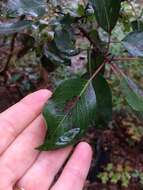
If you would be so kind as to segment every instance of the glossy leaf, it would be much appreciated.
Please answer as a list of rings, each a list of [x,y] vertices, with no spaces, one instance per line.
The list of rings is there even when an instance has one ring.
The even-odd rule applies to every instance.
[[[112,30],[115,26],[117,22],[119,15],[121,4],[121,0],[90,0],[91,3],[95,11],[96,18],[98,23],[105,31],[109,32],[113,31]]]
[[[75,48],[75,41],[71,30],[73,29],[69,28],[67,29],[63,28],[59,28],[61,29],[56,29],[55,33],[55,37],[54,39],[57,47],[60,51],[68,56],[74,56],[78,54],[80,52],[76,49]]]
[[[133,31],[139,31],[137,32],[141,31],[139,32],[143,31],[143,22],[140,20],[134,20],[136,21],[132,21],[131,23]]]
[[[77,17],[72,16],[70,13],[68,13],[66,14],[59,19],[59,23],[62,25],[68,27],[66,26],[70,27],[71,25],[71,24],[75,23]]]
[[[8,0],[8,2],[7,6],[9,14],[16,15],[14,16],[19,15],[30,15],[36,17],[41,16],[45,13],[46,1],[44,0]]]
[[[97,126],[100,125],[108,124],[112,119],[112,95],[111,90],[108,83],[102,75],[99,75],[98,77],[94,79],[92,83],[95,91],[97,100],[96,113],[96,124]]]
[[[131,107],[136,111],[143,112],[143,91],[129,78],[125,76],[123,78],[122,76],[121,82],[121,86],[122,92],[124,95],[126,100]]]
[[[96,126],[107,124],[112,118],[112,96],[110,88],[107,82],[103,76],[105,68],[104,66],[103,68],[98,74],[92,82],[95,92],[97,100],[96,119]],[[87,67],[88,75],[91,76],[92,76],[99,67],[103,64],[104,60],[104,56],[101,52],[97,52],[93,49],[92,49],[88,51],[88,60]],[[106,93],[106,97],[105,95]]]
[[[132,56],[136,56],[143,57],[143,32],[133,32],[131,33],[126,37],[123,39],[123,44],[124,46],[127,50]]]
[[[72,64],[71,63],[71,62],[70,58],[60,52],[60,49],[59,51],[54,41],[53,41],[49,42],[49,43],[45,45],[44,50],[44,54],[47,58],[48,60],[49,58],[49,61],[57,65],[63,64],[68,65]]]
[[[21,42],[22,46],[23,46],[20,50],[17,55],[18,58],[20,58],[24,56],[26,54],[31,50],[34,48],[35,42],[34,36],[33,38],[31,35],[24,33],[21,34],[19,34],[19,36],[18,41]]]
[[[92,50],[88,50],[88,57],[87,70],[89,75],[92,76],[95,71],[99,68],[102,63],[103,65],[104,59],[104,57],[102,53],[100,52],[95,52],[94,49],[90,49]],[[105,68],[104,70],[104,66],[103,68],[99,73],[99,74],[102,73],[103,75]]]
[[[93,40],[95,41],[93,42],[100,44],[101,42],[99,34],[97,30],[93,29],[89,32],[90,39],[91,38]]]
[[[55,71],[55,69],[59,66],[57,65],[53,62],[49,61],[51,60],[49,59],[44,55],[42,55],[40,59],[40,60],[42,67],[48,71],[48,73]]]
[[[0,35],[6,35],[13,34],[17,32],[20,32],[27,28],[31,26],[32,22],[30,21],[22,20],[24,21],[20,21],[13,23],[4,23],[0,24]]]
[[[43,114],[46,121],[48,130],[48,134],[43,145],[40,146],[39,149],[42,150],[56,149],[67,146],[67,145],[75,143],[85,132],[88,127],[89,127],[95,116],[96,100],[96,96],[93,88],[91,84],[87,85],[88,81],[80,78],[76,78],[74,79],[70,79],[63,82],[56,90],[52,97],[45,106]]]

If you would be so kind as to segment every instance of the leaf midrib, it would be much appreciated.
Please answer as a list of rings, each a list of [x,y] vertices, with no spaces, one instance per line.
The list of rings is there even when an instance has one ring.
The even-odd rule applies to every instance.
[[[66,113],[60,122],[55,130],[52,135],[56,135],[55,134],[65,120],[68,116],[70,114],[71,110],[73,110],[76,105],[77,105],[78,101],[80,101],[81,96],[82,96],[88,87],[89,83],[90,85],[90,80],[88,80],[85,84],[79,95],[76,96],[80,98],[77,98],[77,100],[74,107],[71,108],[68,112],[69,113]]]

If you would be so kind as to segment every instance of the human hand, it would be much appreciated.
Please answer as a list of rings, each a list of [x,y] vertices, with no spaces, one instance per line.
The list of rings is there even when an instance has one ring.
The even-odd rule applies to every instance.
[[[91,148],[88,144],[83,142],[78,145],[77,146],[72,154],[72,155],[64,168],[59,178],[51,188],[51,185],[56,175],[69,155],[73,147],[68,147],[60,150],[44,152],[40,152],[34,148],[38,147],[42,142],[45,136],[46,130],[43,118],[41,114],[42,109],[46,101],[50,98],[51,94],[48,90],[40,90],[28,96],[15,105],[10,108],[4,112],[0,114],[0,190],[15,190],[17,186],[19,189],[30,190],[48,190],[49,188],[52,190],[82,190],[90,165],[92,154]]]

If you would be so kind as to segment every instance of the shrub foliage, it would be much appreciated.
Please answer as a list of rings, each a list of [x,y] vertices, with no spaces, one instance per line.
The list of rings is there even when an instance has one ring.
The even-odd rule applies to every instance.
[[[114,37],[114,32],[117,27],[121,26],[125,36],[120,42],[129,56],[125,58],[130,60],[134,57],[143,57],[143,30],[142,13],[136,12],[134,1],[126,0],[89,0],[83,3],[79,3],[76,7],[65,7],[60,4],[42,0],[9,0],[2,5],[1,14],[2,18],[7,18],[7,21],[3,20],[0,25],[0,36],[12,36],[11,48],[11,52],[6,66],[2,69],[1,73],[5,71],[11,59],[13,53],[16,37],[21,33],[23,46],[22,56],[31,51],[35,52],[37,57],[40,59],[42,66],[46,68],[48,72],[54,72],[56,68],[60,65],[70,66],[72,57],[80,54],[84,49],[77,47],[78,33],[87,39],[89,44],[85,51],[87,55],[86,72],[77,77],[73,77],[62,82],[56,89],[52,97],[45,106],[43,114],[47,123],[48,130],[48,134],[43,145],[38,148],[41,150],[45,150],[61,148],[74,143],[84,134],[87,128],[93,125],[97,127],[105,127],[112,119],[112,92],[105,74],[110,68],[120,81],[121,90],[128,104],[137,112],[143,112],[143,92],[122,70],[117,64],[119,58],[112,54],[112,48]],[[132,14],[126,11],[126,7],[130,7]],[[48,16],[52,9],[52,18]]]

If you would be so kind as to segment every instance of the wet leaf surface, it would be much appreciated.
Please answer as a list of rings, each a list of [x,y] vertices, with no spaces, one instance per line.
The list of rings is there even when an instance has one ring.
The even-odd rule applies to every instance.
[[[123,44],[124,46],[131,55],[137,57],[135,56],[143,57],[143,32],[133,32],[131,33],[126,37],[123,39]]]
[[[92,83],[96,94],[97,101],[96,118],[96,125],[99,126],[101,125],[102,127],[108,124],[112,119],[112,95],[111,90],[108,83],[105,78],[101,75],[94,79]]]
[[[98,23],[105,31],[109,32],[113,29],[117,22],[119,15],[121,1],[119,0],[90,0],[91,4],[92,4],[95,11],[96,18]]]
[[[46,121],[48,130],[48,134],[43,145],[39,147],[40,150],[44,150],[55,149],[59,148],[64,147],[70,144],[76,143],[78,139],[82,136],[93,121],[95,116],[96,100],[96,96],[93,88],[91,84],[87,86],[87,80],[86,80],[78,78],[76,79],[71,79],[67,80],[60,85],[56,90],[52,97],[45,106],[43,114]]]
[[[121,87],[122,93],[123,93],[126,100],[131,107],[136,111],[143,112],[143,91],[128,77],[124,76],[121,80]]]
[[[14,23],[4,23],[0,24],[0,35],[7,35],[14,34],[14,33],[23,31],[23,30],[28,28],[33,24],[31,23],[33,22],[24,20],[22,21],[18,21]]]

